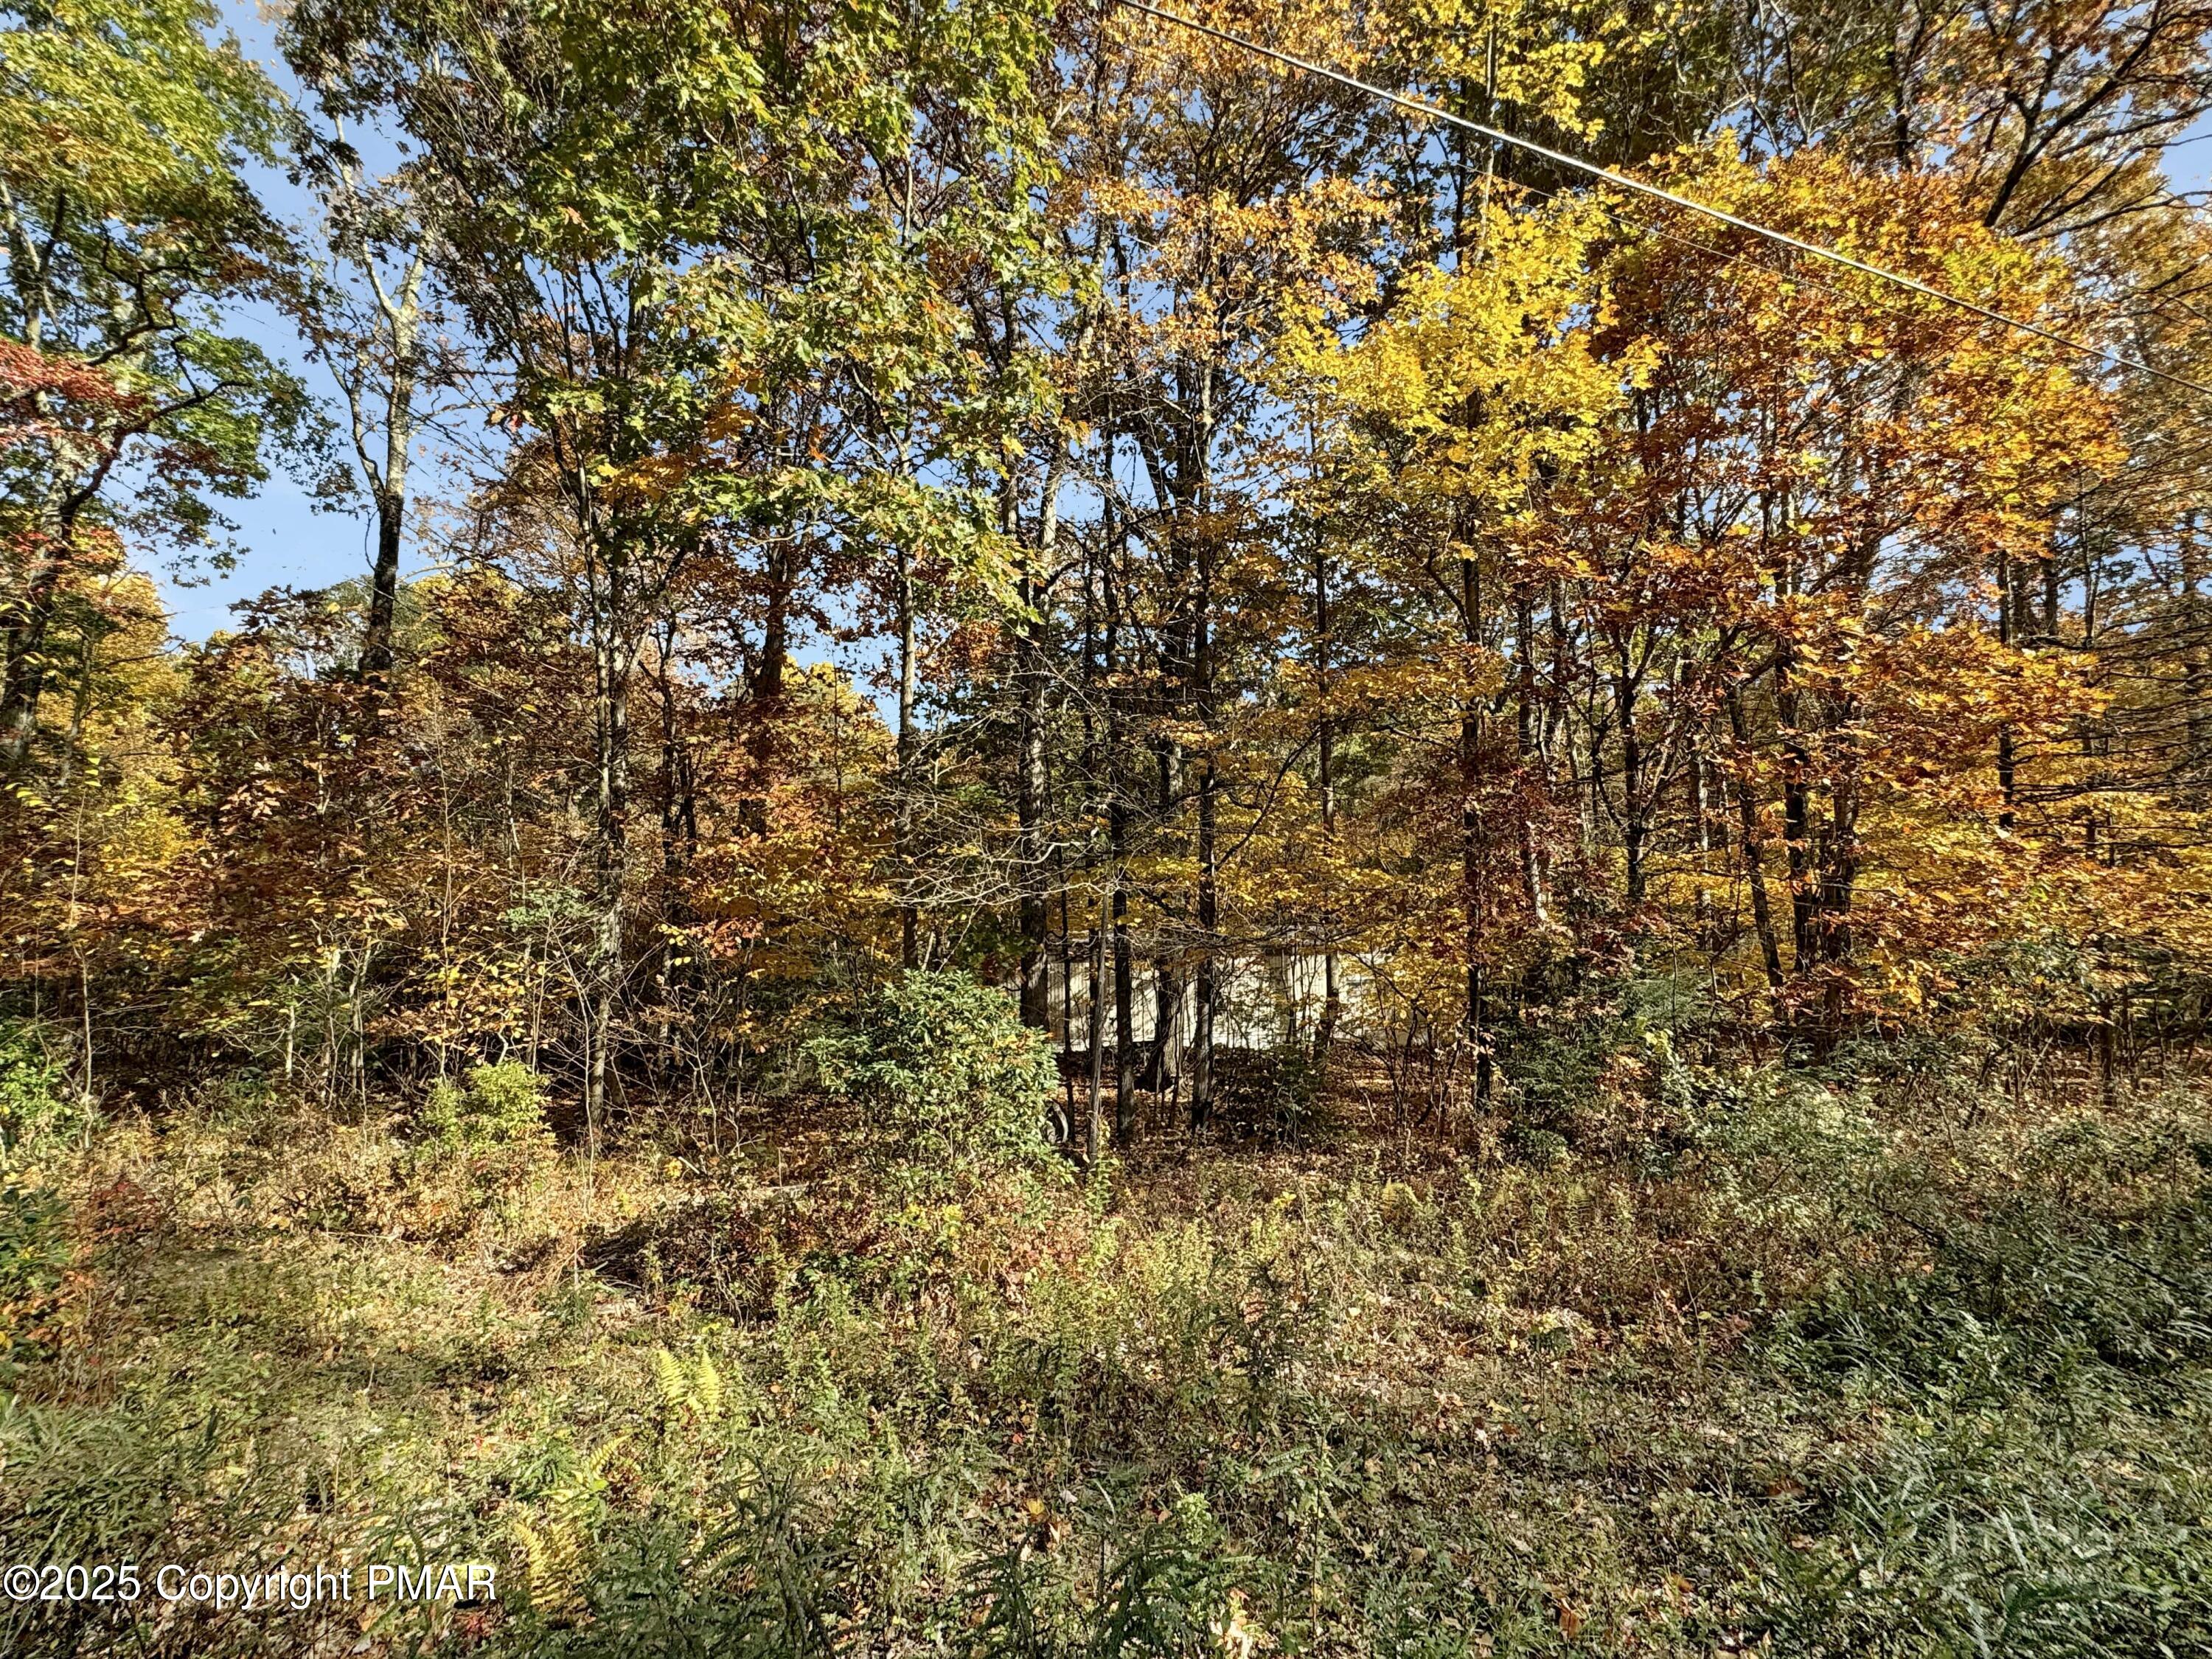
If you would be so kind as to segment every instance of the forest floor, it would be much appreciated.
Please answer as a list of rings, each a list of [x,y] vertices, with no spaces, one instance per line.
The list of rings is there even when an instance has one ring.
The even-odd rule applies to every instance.
[[[859,1128],[794,1102],[718,1158],[638,1139],[593,1159],[541,1138],[440,1150],[400,1116],[312,1108],[242,1080],[93,1126],[17,1184],[5,1247],[17,1286],[0,1424],[0,1556],[9,1562],[138,1563],[140,1599],[0,1608],[0,1648],[13,1655],[505,1652],[542,1654],[2201,1654],[2212,1652],[2212,1103],[2190,1085],[1992,1099],[1939,1079],[1869,1084],[1746,1066],[1683,1073],[1693,1085],[1614,1095],[1566,1144],[1492,1120],[1396,1125],[1372,1089],[1346,1089],[1291,1141],[1226,1122],[1206,1141],[1158,1137],[1085,1177],[1055,1165],[981,1178],[882,1169]],[[223,1607],[154,1593],[158,1563],[234,1572],[415,1561],[497,1564],[495,1600]]]

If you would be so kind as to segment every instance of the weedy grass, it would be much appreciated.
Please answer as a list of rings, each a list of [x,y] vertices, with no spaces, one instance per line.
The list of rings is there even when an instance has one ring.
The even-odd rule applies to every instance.
[[[512,1075],[465,1079],[412,1119],[343,1120],[250,1089],[76,1130],[40,1164],[68,1268],[39,1279],[43,1337],[12,1357],[0,1420],[0,1550],[9,1559],[179,1561],[216,1569],[449,1559],[499,1563],[498,1600],[460,1607],[10,1607],[0,1644],[13,1652],[1004,1655],[2185,1654],[2212,1650],[2206,1171],[2212,1120],[2191,1092],[2114,1109],[1988,1106],[1968,1133],[1937,1096],[1749,1066],[1694,1067],[1639,1033],[1605,1087],[1634,1097],[1632,1135],[1594,1090],[1539,1159],[1487,1121],[1419,1158],[1357,1122],[1273,1150],[1189,1147],[1077,1176],[1036,1159],[921,1164],[820,1107],[711,1168],[641,1144],[590,1160],[538,1133],[535,1089]]]

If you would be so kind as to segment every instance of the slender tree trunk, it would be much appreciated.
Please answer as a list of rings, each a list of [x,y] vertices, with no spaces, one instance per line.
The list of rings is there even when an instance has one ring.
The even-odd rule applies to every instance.
[[[1211,743],[1200,762],[1197,806],[1198,895],[1197,917],[1202,947],[1197,968],[1194,1021],[1191,1115],[1194,1126],[1203,1126],[1212,1116],[1216,1084],[1217,1021],[1222,998],[1223,947],[1220,934],[1219,884],[1219,781],[1217,759]],[[1200,538],[1196,564],[1198,581],[1193,638],[1194,675],[1200,718],[1210,734],[1217,721],[1215,631],[1212,614],[1214,557],[1213,533],[1210,526]]]
[[[2043,564],[2043,580],[2041,633],[2046,640],[2055,644],[2058,636],[2063,581],[2059,555],[2058,536],[2054,529],[2052,542]]]
[[[1322,834],[1333,862],[1335,840],[1334,762],[1334,723],[1329,710],[1332,666],[1328,562],[1325,546],[1316,536],[1315,561],[1316,690],[1322,707],[1316,731],[1317,784]],[[1323,955],[1323,1006],[1312,1049],[1316,1070],[1325,1077],[1341,1012],[1335,944],[1336,918],[1333,913],[1322,918],[1328,931]]]
[[[1153,1091],[1163,1093],[1179,1087],[1183,1064],[1182,1013],[1186,990],[1177,963],[1164,941],[1153,962],[1155,1030],[1150,1069]],[[1159,823],[1167,823],[1174,811],[1179,786],[1177,757],[1172,744],[1164,741],[1157,748],[1157,809]]]
[[[1056,854],[1054,862],[1059,891],[1060,924],[1057,935],[1057,950],[1061,994],[1060,1016],[1060,1047],[1063,1064],[1073,1076],[1074,1021],[1072,929],[1070,917],[1070,898],[1066,873]]]
[[[77,669],[68,733],[60,755],[57,779],[58,790],[66,791],[76,775],[76,769],[82,755],[83,733],[91,706],[93,680],[102,624],[88,617],[80,638]]]
[[[1533,921],[1540,927],[1549,924],[1547,884],[1537,841],[1536,811],[1549,799],[1550,778],[1537,722],[1537,680],[1534,652],[1534,601],[1524,592],[1515,598],[1515,648],[1516,675],[1516,740],[1522,776],[1522,803],[1516,817],[1518,855],[1523,893]]]
[[[2179,768],[2190,799],[2202,802],[2206,792],[2209,771],[2212,771],[2212,642],[2208,642],[2208,630],[2212,630],[2212,605],[2208,605],[2205,589],[2207,562],[2198,532],[2197,514],[2193,509],[2185,515],[2179,539],[2180,627],[2186,643],[2182,653],[2184,716],[2186,737]]]
[[[1211,741],[1200,760],[1197,806],[1198,923],[1201,939],[1194,1017],[1191,1117],[1194,1127],[1202,1127],[1211,1117],[1214,1102],[1217,1019],[1221,997],[1222,944],[1219,934],[1218,766]],[[1215,528],[1208,523],[1195,538],[1193,563],[1196,580],[1192,627],[1193,686],[1200,719],[1210,738],[1218,720],[1214,625],[1212,611],[1218,545]],[[1204,374],[1205,401],[1193,446],[1194,501],[1202,512],[1211,507],[1210,469],[1215,374],[1210,368]]]
[[[1811,846],[1811,758],[1799,725],[1802,705],[1790,678],[1790,666],[1786,658],[1776,666],[1776,704],[1784,753],[1784,830],[1792,910],[1793,973],[1809,974],[1818,956],[1819,898]]]
[[[1470,692],[1462,701],[1458,755],[1462,804],[1460,825],[1465,960],[1464,1033],[1474,1063],[1476,1103],[1486,1103],[1490,1092],[1492,1069],[1486,1036],[1483,958],[1485,944],[1481,821],[1479,797],[1484,714],[1480,698]],[[1462,560],[1462,600],[1463,638],[1471,647],[1480,645],[1482,605],[1479,562],[1471,554]]]
[[[1613,676],[1614,711],[1621,744],[1622,809],[1626,904],[1632,912],[1641,908],[1647,896],[1645,854],[1650,805],[1646,798],[1644,748],[1636,706],[1638,690],[1635,679],[1625,666]],[[1623,641],[1619,648],[1625,665],[1631,646]]]
[[[383,489],[375,494],[376,552],[372,574],[370,598],[359,669],[363,682],[379,683],[388,674],[394,659],[393,637],[397,601],[398,577],[401,556],[404,500]]]
[[[1049,474],[1038,548],[1025,563],[1017,591],[1026,614],[1018,643],[1018,752],[1017,805],[1018,922],[1023,943],[1019,994],[1020,1018],[1024,1024],[1042,1030],[1050,1024],[1045,948],[1049,924],[1045,876],[1048,858],[1044,839],[1047,797],[1043,611],[1048,598],[1045,583],[1057,521],[1055,496],[1060,476],[1057,459]],[[1013,484],[1011,479],[1002,497],[1002,528],[1011,536],[1018,532]]]
[[[696,851],[699,838],[696,799],[696,770],[684,733],[674,665],[675,632],[672,627],[661,631],[655,678],[660,717],[661,774],[662,783],[660,823],[665,912],[671,920],[688,921],[680,885]]]
[[[1837,697],[1826,728],[1830,788],[1830,818],[1822,839],[1818,883],[1820,957],[1826,969],[1822,1042],[1839,1037],[1847,1012],[1847,982],[1843,969],[1856,953],[1853,904],[1863,855],[1858,831],[1865,781],[1866,757],[1861,735],[1865,713],[1864,700],[1854,690]],[[1880,544],[1880,530],[1869,527],[1853,549],[1840,586],[1863,623]],[[1847,686],[1852,684],[1848,672],[1856,653],[1856,634],[1844,634],[1838,647],[1838,678]],[[1879,492],[1884,481],[1878,477],[1869,480],[1869,492]]]
[[[1753,915],[1754,927],[1770,990],[1778,997],[1785,981],[1766,881],[1757,806],[1748,776],[1738,779],[1735,791],[1738,805],[1741,845]],[[1747,765],[1750,751],[1748,724],[1739,690],[1731,686],[1726,699],[1732,736],[1741,763]]]
[[[897,553],[896,584],[898,672],[896,749],[897,795],[895,858],[900,885],[906,888],[912,880],[914,864],[913,771],[916,677],[913,550],[902,537]],[[899,905],[902,968],[911,970],[919,966],[917,912],[909,896]]]
[[[1124,767],[1127,730],[1121,684],[1123,619],[1113,534],[1106,538],[1101,577],[1106,621],[1103,668],[1105,678],[1106,731],[1103,772],[1107,797],[1112,943],[1115,1051],[1115,1139],[1126,1146],[1134,1135],[1135,1052],[1133,1036],[1133,957],[1129,927],[1129,805],[1125,790]]]
[[[2015,826],[2015,761],[2014,733],[2010,723],[2002,723],[1998,728],[1996,768],[2002,805],[1997,821],[2000,829],[2009,831]],[[1999,644],[2008,648],[2015,643],[2014,571],[2010,557],[2001,553],[1997,560],[1998,606]]]
[[[1134,1133],[1135,1048],[1133,1039],[1133,953],[1128,926],[1128,897],[1125,877],[1117,864],[1112,898],[1114,1027],[1115,1040],[1115,1118],[1116,1143],[1127,1145]]]
[[[765,588],[761,647],[748,685],[750,780],[738,805],[738,817],[743,833],[755,839],[765,838],[769,830],[769,800],[779,757],[780,726],[790,651],[790,616],[793,590],[798,579],[798,552],[787,539],[779,538],[769,544],[763,570]]]
[[[39,707],[46,691],[46,645],[67,553],[34,553],[18,600],[0,614],[6,622],[5,658],[0,658],[0,774],[14,775],[27,763],[35,742]],[[74,523],[64,520],[53,533],[53,545],[65,550],[74,546]]]
[[[1104,903],[1099,904],[1091,918],[1087,967],[1089,988],[1088,1010],[1089,1042],[1087,1108],[1085,1127],[1085,1164],[1095,1165],[1102,1151],[1103,1119],[1103,1068],[1105,1042],[1105,945],[1108,926]]]
[[[1197,916],[1202,942],[1196,976],[1193,1042],[1191,1112],[1194,1127],[1202,1127],[1210,1117],[1213,1102],[1216,1021],[1220,993],[1217,778],[1210,754],[1201,763],[1198,800],[1199,880]]]
[[[376,550],[359,672],[363,682],[380,684],[393,665],[396,610],[411,447],[416,424],[415,401],[417,382],[421,289],[427,256],[418,249],[396,295],[386,295],[380,282],[374,284],[392,354],[383,426],[384,452],[380,465],[373,465],[360,391],[349,387],[348,397],[354,417],[356,442],[369,484],[376,517]]]
[[[589,1056],[585,1098],[588,1149],[596,1157],[610,1091],[614,1030],[623,967],[626,885],[629,687],[617,620],[624,606],[625,556],[619,550],[607,550],[594,622],[594,708],[598,789],[594,898],[599,911],[590,996]]]

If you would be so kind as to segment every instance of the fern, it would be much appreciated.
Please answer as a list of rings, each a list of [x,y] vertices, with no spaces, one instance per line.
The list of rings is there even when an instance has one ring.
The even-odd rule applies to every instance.
[[[684,1411],[699,1422],[713,1421],[720,1416],[725,1401],[725,1383],[710,1355],[702,1352],[690,1364],[665,1347],[655,1350],[652,1361],[656,1382],[665,1410],[671,1413]]]
[[[557,1506],[542,1530],[518,1516],[509,1525],[526,1565],[527,1598],[532,1610],[548,1621],[570,1620],[582,1611],[586,1548],[582,1527],[568,1506]]]
[[[720,1416],[724,1401],[723,1382],[709,1355],[702,1352],[698,1358],[695,1371],[695,1402],[702,1419],[711,1420]]]
[[[682,1361],[664,1346],[654,1351],[652,1361],[656,1382],[665,1411],[672,1414],[690,1404],[690,1380]]]

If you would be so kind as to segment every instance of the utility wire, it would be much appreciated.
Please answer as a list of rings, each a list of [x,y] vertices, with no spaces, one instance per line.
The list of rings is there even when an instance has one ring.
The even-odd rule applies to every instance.
[[[1644,195],[1918,294],[2083,356],[2149,375],[2212,399],[2212,387],[2155,368],[2136,358],[2076,340],[1903,275],[1767,227],[1517,135],[1466,118],[1417,98],[1389,89],[1141,0],[1116,0],[1122,6],[1427,117],[1520,149],[1626,190]]]

